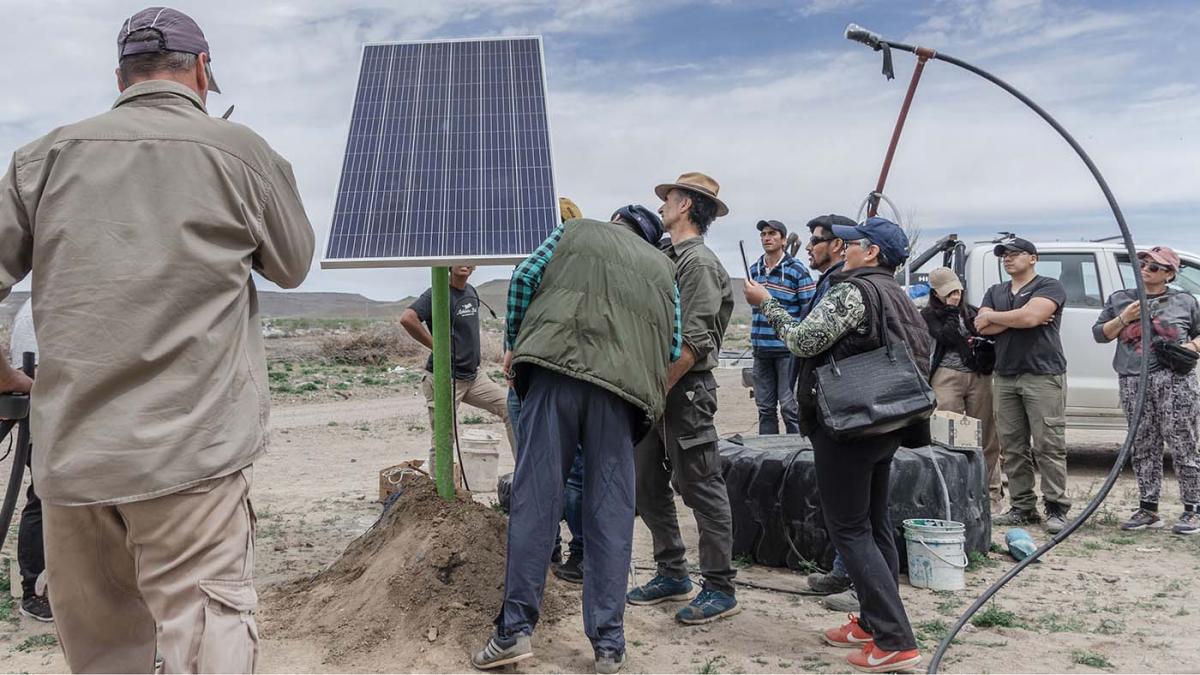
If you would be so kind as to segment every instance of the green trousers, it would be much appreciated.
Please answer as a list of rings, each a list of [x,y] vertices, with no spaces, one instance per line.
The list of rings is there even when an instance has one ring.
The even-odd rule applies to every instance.
[[[1011,507],[1024,511],[1036,511],[1035,473],[1040,473],[1043,501],[1046,507],[1055,506],[1065,514],[1071,506],[1067,491],[1067,452],[1065,434],[1066,423],[1065,412],[1066,388],[1065,375],[1043,375],[1024,374],[1015,376],[995,375],[993,379],[993,400],[996,430],[1001,445],[1004,471],[1009,480]]]

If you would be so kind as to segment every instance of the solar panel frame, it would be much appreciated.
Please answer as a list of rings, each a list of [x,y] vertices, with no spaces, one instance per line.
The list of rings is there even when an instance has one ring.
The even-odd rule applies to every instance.
[[[557,180],[553,158],[553,136],[550,122],[547,75],[542,37],[538,35],[393,41],[362,43],[355,95],[352,100],[343,161],[335,191],[335,200],[325,255],[321,261],[321,269],[389,268],[394,267],[435,267],[457,265],[511,265],[524,260],[533,249],[521,254],[497,254],[385,257],[329,257],[333,244],[333,224],[348,164],[351,160],[351,145],[355,139],[355,111],[359,104],[359,92],[363,84],[363,70],[367,65],[368,50],[373,47],[458,43],[503,43],[525,40],[535,41],[540,72],[541,96],[545,110],[546,148],[551,197],[550,202],[554,217],[545,233],[532,245],[536,248],[561,220],[556,188]],[[378,169],[378,165],[372,173],[373,180],[377,179]],[[388,69],[388,87],[394,70]],[[480,227],[480,235],[486,235],[487,229]],[[380,116],[381,128],[387,118]],[[453,106],[455,102],[452,98],[446,105]],[[480,104],[486,103],[486,99],[481,99]],[[406,200],[410,191],[406,190]]]

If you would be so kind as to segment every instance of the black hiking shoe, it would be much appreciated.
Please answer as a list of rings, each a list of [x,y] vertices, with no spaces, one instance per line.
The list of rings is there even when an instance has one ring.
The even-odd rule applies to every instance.
[[[1056,505],[1046,507],[1045,527],[1048,533],[1053,535],[1061,532],[1067,525],[1067,511]]]
[[[816,593],[823,595],[830,595],[840,593],[849,589],[852,583],[849,577],[836,575],[832,573],[814,573],[808,575],[807,582],[810,589]]]
[[[22,599],[19,610],[21,614],[37,621],[46,623],[53,622],[53,615],[47,596],[29,595]]]
[[[550,562],[552,566],[558,566],[563,563],[562,552],[560,546],[555,546],[551,554]]]
[[[569,554],[567,560],[553,570],[554,575],[560,579],[569,583],[576,584],[583,584],[582,554]]]
[[[992,524],[1000,526],[1013,526],[1041,523],[1041,519],[1035,510],[1026,511],[1016,508],[1011,508],[1008,512],[992,519]]]

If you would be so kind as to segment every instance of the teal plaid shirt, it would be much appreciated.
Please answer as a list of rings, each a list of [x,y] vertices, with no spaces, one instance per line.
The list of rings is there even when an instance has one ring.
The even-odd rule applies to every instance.
[[[564,233],[564,225],[559,225],[541,245],[528,257],[517,265],[511,277],[508,291],[506,323],[505,350],[511,352],[527,310],[540,285],[544,271]],[[674,327],[671,345],[670,358],[671,362],[677,361],[681,356],[682,345],[681,318],[681,306],[677,283],[674,289]]]

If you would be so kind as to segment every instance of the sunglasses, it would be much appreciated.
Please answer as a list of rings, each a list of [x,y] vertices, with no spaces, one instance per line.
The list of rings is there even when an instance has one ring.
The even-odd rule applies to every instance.
[[[814,246],[818,245],[825,242],[830,242],[838,238],[836,237],[822,237],[814,236],[809,239],[809,245]]]
[[[1173,271],[1173,269],[1167,266],[1162,265],[1156,262],[1146,262],[1144,261],[1140,263],[1141,268],[1153,272],[1166,272]]]

